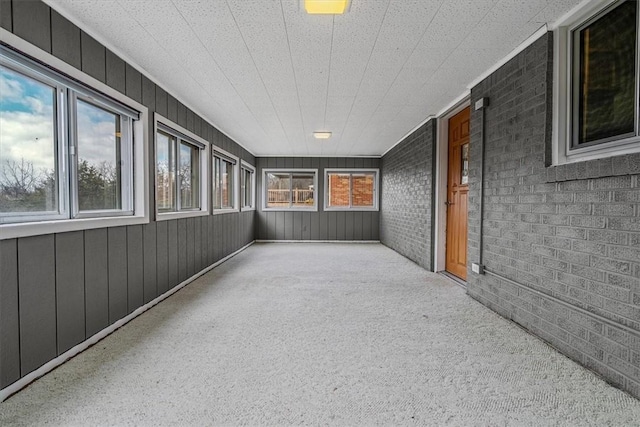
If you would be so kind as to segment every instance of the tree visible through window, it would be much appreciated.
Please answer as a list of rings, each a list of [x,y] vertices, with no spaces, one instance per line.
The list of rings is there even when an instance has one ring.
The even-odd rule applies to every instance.
[[[201,209],[201,163],[200,159],[202,148],[194,142],[187,139],[178,132],[173,130],[167,126],[161,125],[156,135],[156,204],[159,212],[172,212]]]

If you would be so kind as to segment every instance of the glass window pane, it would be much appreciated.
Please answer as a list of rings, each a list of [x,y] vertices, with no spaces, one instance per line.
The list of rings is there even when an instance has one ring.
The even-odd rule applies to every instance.
[[[374,207],[374,174],[354,174],[352,177],[352,207]]]
[[[217,157],[214,157],[213,164],[213,208],[217,209],[221,208],[221,159]]]
[[[328,207],[349,207],[350,199],[350,174],[345,174],[331,173],[329,176],[329,184]]]
[[[293,174],[291,179],[292,183],[292,188],[291,203],[292,207],[309,207],[314,205],[314,175],[306,174]]]
[[[179,166],[178,171],[179,175],[180,195],[180,205],[181,209],[195,209],[199,208],[199,149],[189,144],[184,143],[180,143]]]
[[[156,164],[157,170],[157,202],[158,210],[163,211],[172,211],[176,209],[175,180],[175,138],[158,131],[156,138],[156,152],[157,160]]]
[[[266,207],[270,208],[281,207],[289,207],[291,199],[290,182],[290,175],[288,174],[266,173],[267,181],[267,192]]]
[[[576,40],[579,44],[576,48],[576,53],[579,57],[579,75],[574,86],[577,102],[577,133],[574,137],[578,146],[600,140],[634,132],[634,122],[637,105],[635,96],[637,41],[636,27],[637,1],[627,1],[578,32]]]
[[[252,172],[248,170],[246,171],[245,180],[245,206],[248,207],[253,207],[253,172]]]
[[[233,208],[234,203],[233,196],[233,186],[234,182],[233,175],[233,164],[222,159],[221,164],[221,187],[222,191],[221,196],[221,200],[222,208]]]
[[[55,109],[56,89],[5,67],[0,66],[0,212],[57,212],[59,208],[58,193],[58,174],[56,156],[56,113]]]
[[[83,211],[90,210],[104,210],[121,209],[121,143],[120,116],[78,99],[77,104],[77,141],[78,163],[77,177],[79,209]]]
[[[460,183],[463,185],[468,185],[469,161],[469,143],[467,143],[462,145],[461,156],[461,177]]]

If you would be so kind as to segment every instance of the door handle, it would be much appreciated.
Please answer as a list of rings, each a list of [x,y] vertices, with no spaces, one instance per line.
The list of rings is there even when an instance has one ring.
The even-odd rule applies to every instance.
[[[448,201],[444,202],[444,203],[447,207],[452,205],[455,203]]]

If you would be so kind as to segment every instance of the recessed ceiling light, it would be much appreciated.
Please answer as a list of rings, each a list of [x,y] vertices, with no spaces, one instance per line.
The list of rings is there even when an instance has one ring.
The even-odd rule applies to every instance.
[[[348,0],[304,0],[305,9],[308,14],[343,14],[347,8]]]
[[[328,139],[330,138],[332,134],[331,132],[321,131],[315,131],[317,132],[313,132],[313,134],[314,138],[319,139]]]

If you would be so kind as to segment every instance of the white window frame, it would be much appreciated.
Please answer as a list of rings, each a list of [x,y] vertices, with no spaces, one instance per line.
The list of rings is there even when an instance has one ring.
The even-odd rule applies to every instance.
[[[324,211],[379,211],[379,169],[375,168],[333,168],[324,170]],[[358,206],[338,207],[329,207],[329,174],[348,174],[350,178],[349,200],[351,205],[352,193],[351,185],[352,181],[352,175],[363,174],[370,174],[374,173],[374,193],[373,197],[374,205],[373,207]]]
[[[245,161],[243,159],[241,162],[240,175],[240,205],[241,211],[252,211],[256,210],[256,168]],[[243,186],[244,178],[244,174],[245,170],[250,171],[251,173],[251,206],[245,206],[245,195],[246,189],[244,184]]]
[[[211,178],[212,184],[211,188],[212,196],[212,214],[222,214],[238,212],[240,211],[240,204],[239,200],[240,196],[240,187],[239,183],[240,173],[240,159],[232,154],[213,145],[211,149],[212,153],[211,158],[212,159],[211,174]],[[232,194],[233,200],[232,207],[216,208],[215,205],[215,195],[216,185],[215,178],[216,169],[214,163],[216,157],[233,161],[233,183]]]
[[[318,169],[298,168],[271,168],[262,170],[262,211],[318,211]],[[313,174],[314,198],[314,204],[308,207],[296,207],[292,206],[288,207],[267,207],[267,200],[268,182],[267,175],[268,173],[283,174],[293,174],[302,173]]]
[[[0,37],[11,49],[7,49],[7,64],[30,77],[36,75],[36,79],[57,82],[56,87],[63,89],[57,91],[56,107],[61,114],[57,114],[56,121],[57,142],[56,142],[58,166],[65,169],[59,173],[59,215],[24,215],[25,222],[8,222],[0,224],[0,240],[53,233],[149,223],[149,179],[147,171],[149,157],[148,142],[149,124],[147,107],[129,98],[112,88],[5,30],[0,27]],[[129,163],[127,183],[123,183],[122,209],[105,211],[77,212],[77,196],[73,195],[75,185],[70,178],[69,169],[75,167],[70,159],[68,135],[75,122],[64,116],[69,109],[71,100],[76,97],[118,113],[119,108],[137,113],[138,120],[131,120],[129,153],[126,159]],[[14,49],[48,66],[38,64],[13,49]]]
[[[157,156],[157,133],[161,131],[169,134],[177,139],[178,148],[182,141],[196,148],[200,149],[199,161],[200,165],[200,183],[200,209],[179,209],[172,211],[159,211],[157,203],[157,183],[158,179],[157,172],[157,157],[154,160],[154,178],[155,206],[156,220],[159,221],[180,218],[203,216],[209,214],[209,202],[208,198],[209,190],[209,178],[208,163],[210,149],[210,145],[207,141],[174,122],[155,112],[154,117],[154,144],[156,156]],[[175,195],[179,200],[179,194]]]
[[[635,135],[624,138],[616,138],[611,141],[578,148],[572,148],[572,131],[574,126],[572,112],[573,105],[572,92],[574,64],[572,35],[574,31],[594,21],[600,14],[605,14],[620,4],[624,0],[609,0],[605,2],[595,0],[591,0],[569,14],[553,25],[554,31],[554,59],[553,112],[552,165],[558,165],[640,152],[640,114],[636,114]],[[640,98],[640,55],[636,57],[636,104]],[[640,46],[640,23],[637,23],[638,33],[638,46]],[[636,15],[640,22],[640,12]]]

